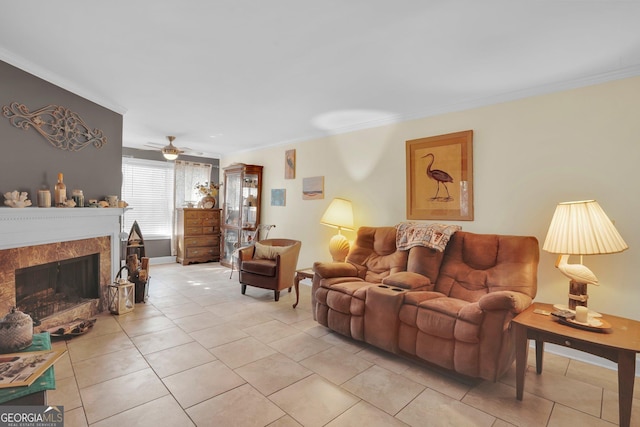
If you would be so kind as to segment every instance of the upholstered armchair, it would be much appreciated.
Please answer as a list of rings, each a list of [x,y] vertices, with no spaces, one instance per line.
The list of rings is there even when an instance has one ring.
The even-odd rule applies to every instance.
[[[247,285],[267,289],[273,290],[275,301],[279,301],[280,291],[287,288],[291,292],[301,245],[300,241],[288,239],[265,239],[250,246],[239,250],[239,281],[241,285],[241,294],[245,294]]]

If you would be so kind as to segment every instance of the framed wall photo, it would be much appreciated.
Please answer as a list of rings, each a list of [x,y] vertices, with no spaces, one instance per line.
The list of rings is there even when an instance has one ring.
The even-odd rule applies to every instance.
[[[315,200],[324,199],[324,176],[319,176],[315,177],[303,178],[303,200]]]
[[[295,179],[295,174],[296,150],[292,149],[285,152],[285,179]]]
[[[286,204],[286,189],[272,189],[271,192],[271,206],[285,206]]]
[[[473,131],[469,130],[460,132],[406,141],[406,164],[407,218],[421,220],[474,220],[473,200],[473,153],[472,149]]]

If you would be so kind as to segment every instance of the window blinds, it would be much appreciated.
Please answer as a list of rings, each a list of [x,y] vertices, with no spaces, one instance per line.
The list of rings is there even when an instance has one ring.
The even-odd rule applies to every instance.
[[[174,163],[123,157],[122,162],[122,179],[121,199],[126,201],[132,209],[124,214],[124,230],[128,233],[134,221],[138,222],[144,239],[170,238],[172,233],[174,199]]]

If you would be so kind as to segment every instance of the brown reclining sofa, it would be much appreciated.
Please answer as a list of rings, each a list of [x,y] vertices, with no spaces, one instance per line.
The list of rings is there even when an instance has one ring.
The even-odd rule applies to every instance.
[[[510,329],[510,320],[530,305],[537,292],[538,241],[535,237],[477,234],[460,231],[454,232],[442,252],[427,246],[414,246],[407,250],[396,248],[397,227],[361,227],[345,262],[331,263],[315,262],[312,292],[313,316],[319,323],[345,336],[366,342],[379,348],[416,360],[424,361],[468,377],[496,381],[514,362],[513,336]]]

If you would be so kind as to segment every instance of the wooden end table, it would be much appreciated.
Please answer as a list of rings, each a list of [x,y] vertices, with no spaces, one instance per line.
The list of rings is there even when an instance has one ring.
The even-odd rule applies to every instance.
[[[306,279],[313,279],[314,272],[312,268],[306,268],[304,269],[296,270],[294,281],[294,285],[296,294],[296,301],[293,305],[293,309],[297,307],[299,300],[299,281]]]
[[[606,333],[583,330],[559,323],[553,316],[534,313],[536,309],[555,311],[551,304],[535,303],[513,319],[512,324],[515,335],[516,363],[516,396],[519,401],[523,399],[524,384],[530,338],[536,341],[536,371],[538,375],[542,373],[544,343],[547,342],[578,350],[608,359],[618,364],[619,422],[620,427],[630,427],[635,374],[636,354],[640,352],[640,322],[620,317],[604,314],[603,318],[611,325],[611,333]]]

